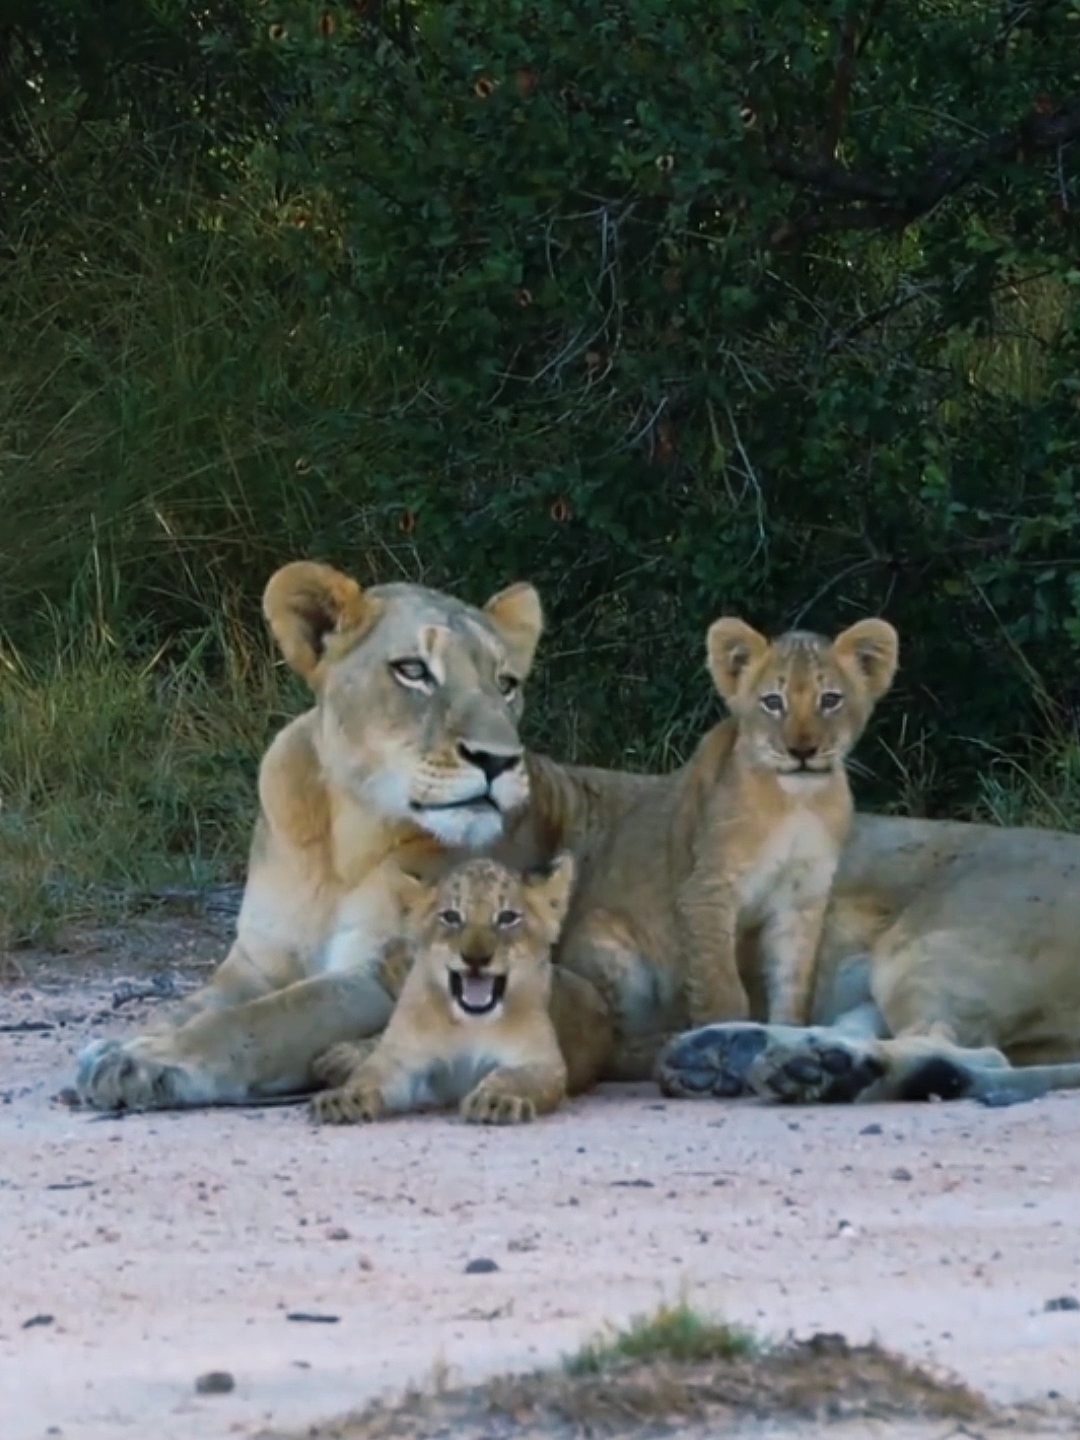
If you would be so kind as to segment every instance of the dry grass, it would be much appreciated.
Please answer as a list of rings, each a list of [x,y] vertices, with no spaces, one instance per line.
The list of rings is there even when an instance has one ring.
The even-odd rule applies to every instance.
[[[765,1347],[740,1331],[701,1316],[683,1304],[642,1319],[600,1346],[590,1346],[568,1365],[523,1376],[499,1377],[483,1385],[408,1394],[398,1405],[373,1405],[362,1412],[305,1429],[307,1440],[426,1440],[453,1434],[456,1440],[478,1440],[483,1437],[649,1436],[668,1433],[673,1425],[701,1425],[701,1434],[737,1433],[742,1419],[778,1417],[793,1425],[809,1420],[835,1424],[850,1420],[931,1418],[959,1423],[993,1420],[988,1402],[959,1382],[938,1378],[875,1345],[850,1346],[842,1336],[820,1334],[807,1341]]]

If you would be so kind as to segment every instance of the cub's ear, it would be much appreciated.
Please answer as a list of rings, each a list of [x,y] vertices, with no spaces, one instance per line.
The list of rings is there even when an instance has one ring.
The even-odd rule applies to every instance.
[[[899,641],[897,632],[891,624],[878,617],[857,622],[839,634],[833,641],[833,653],[840,662],[853,665],[863,680],[873,700],[878,700],[890,688],[897,669],[899,654]]]
[[[370,627],[379,614],[379,603],[366,597],[356,581],[330,566],[316,562],[298,561],[287,564],[276,571],[267,584],[263,598],[264,615],[284,658],[291,668],[311,683],[325,652],[327,636]]]
[[[720,695],[726,700],[732,699],[738,691],[741,678],[748,667],[761,661],[769,647],[769,640],[740,619],[723,616],[711,625],[707,634],[707,660],[709,672]]]
[[[430,900],[436,888],[410,872],[400,871],[395,875],[392,883],[395,897],[399,907],[401,919],[407,929],[411,928],[421,912]]]
[[[484,605],[484,612],[494,625],[507,649],[510,661],[523,680],[531,668],[536,648],[544,627],[544,619],[538,592],[529,583],[519,582],[500,591]]]
[[[573,856],[568,852],[560,852],[545,866],[526,873],[523,878],[528,903],[541,924],[550,943],[555,944],[569,907],[576,868]]]

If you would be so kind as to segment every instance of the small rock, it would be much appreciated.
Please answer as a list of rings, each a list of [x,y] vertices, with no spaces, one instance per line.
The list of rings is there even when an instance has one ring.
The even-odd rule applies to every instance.
[[[1044,1310],[1048,1312],[1061,1311],[1075,1311],[1080,1310],[1080,1300],[1075,1296],[1068,1294],[1048,1299],[1044,1305]]]
[[[233,1376],[229,1371],[214,1371],[204,1372],[195,1379],[195,1391],[200,1394],[223,1394],[231,1392],[235,1387],[235,1381]]]
[[[347,1228],[340,1226],[336,1226],[328,1229],[325,1233],[328,1240],[337,1241],[343,1241],[351,1238],[350,1233]]]
[[[469,1274],[484,1274],[498,1271],[500,1267],[493,1259],[486,1257],[479,1257],[469,1261],[465,1266],[464,1273]]]
[[[871,1123],[862,1128],[859,1132],[862,1135],[879,1135],[883,1133],[881,1124],[876,1123]]]
[[[22,1325],[23,1330],[38,1327],[50,1326],[54,1321],[54,1316],[50,1314],[39,1313],[26,1320]]]
[[[637,1178],[633,1179],[624,1179],[611,1182],[612,1187],[639,1188],[654,1188],[654,1182],[644,1178]]]
[[[357,1260],[358,1267],[361,1271],[370,1272],[374,1268],[373,1263],[369,1257],[365,1254],[360,1254]]]
[[[287,1312],[285,1318],[289,1321],[307,1323],[338,1323],[340,1318],[336,1315],[310,1312]]]
[[[891,1172],[891,1179],[898,1181],[912,1181],[912,1176],[909,1170],[903,1167],[898,1167]]]

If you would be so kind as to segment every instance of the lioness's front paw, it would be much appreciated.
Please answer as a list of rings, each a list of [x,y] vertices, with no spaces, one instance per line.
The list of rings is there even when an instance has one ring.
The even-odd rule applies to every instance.
[[[339,1088],[345,1086],[352,1076],[375,1049],[377,1040],[357,1042],[339,1042],[321,1054],[312,1062],[310,1074],[316,1084],[329,1088]]]
[[[851,1040],[828,1030],[805,1029],[776,1034],[750,1069],[748,1080],[751,1090],[759,1096],[789,1104],[850,1103],[859,1098],[882,1078],[886,1067],[876,1053],[875,1043]]]
[[[77,1060],[76,1090],[81,1101],[92,1108],[109,1111],[162,1109],[205,1103],[212,1097],[202,1077],[169,1057],[168,1036],[145,1036],[123,1041],[112,1039],[95,1041],[83,1049]]]
[[[324,1091],[314,1096],[310,1103],[310,1116],[316,1123],[341,1125],[375,1121],[385,1112],[385,1102],[381,1089],[370,1084],[349,1084],[337,1088]]]
[[[460,1114],[467,1122],[482,1124],[505,1125],[531,1122],[536,1116],[536,1105],[531,1098],[497,1090],[486,1090],[479,1086],[461,1101]]]

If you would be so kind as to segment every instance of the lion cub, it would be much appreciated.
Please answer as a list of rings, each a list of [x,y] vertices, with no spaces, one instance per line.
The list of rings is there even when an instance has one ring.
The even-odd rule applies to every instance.
[[[432,885],[404,875],[402,902],[413,960],[387,1028],[373,1047],[336,1046],[317,1062],[316,1074],[339,1085],[313,1097],[314,1118],[334,1124],[376,1119],[383,1114],[457,1102],[466,1121],[499,1124],[524,1122],[556,1109],[568,1092],[585,1088],[596,1080],[609,1031],[607,1019],[574,1003],[583,981],[559,971],[554,998],[551,954],[569,904],[574,868],[570,855],[561,855],[542,873],[519,875],[486,858],[466,861]],[[570,1072],[555,1028],[558,1023],[564,1048],[572,1056]],[[397,986],[384,965],[384,981],[392,991]]]
[[[809,1021],[818,949],[831,887],[854,810],[844,762],[869,720],[875,704],[892,684],[898,661],[898,637],[892,626],[878,618],[857,622],[833,639],[794,630],[771,643],[739,618],[720,618],[708,630],[708,669],[737,726],[735,741],[708,801],[693,873],[682,889],[680,910],[688,952],[688,1002],[693,1025],[748,1017],[749,1002],[737,965],[738,940],[744,932],[757,931],[769,1022],[802,1025]]]

